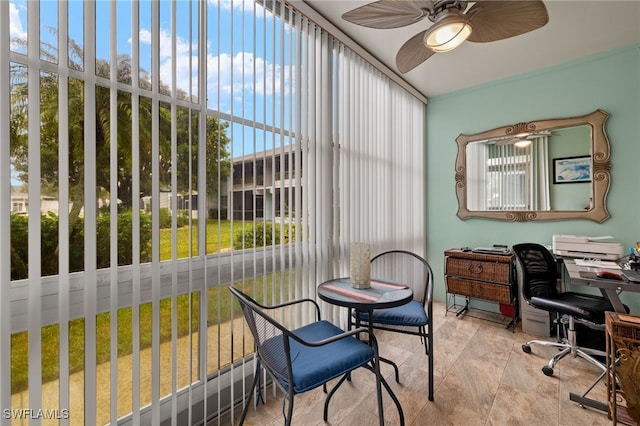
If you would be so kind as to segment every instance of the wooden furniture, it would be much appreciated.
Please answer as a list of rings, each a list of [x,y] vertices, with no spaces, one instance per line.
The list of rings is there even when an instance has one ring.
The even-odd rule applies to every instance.
[[[515,276],[515,254],[502,255],[479,253],[458,249],[449,249],[444,252],[445,258],[445,279],[447,295],[447,311],[456,306],[455,295],[465,296],[465,305],[456,313],[457,317],[469,309],[469,302],[471,298],[500,303],[501,307],[506,306],[510,308],[511,320],[507,327],[512,326],[514,330],[518,317],[518,294]]]
[[[640,421],[640,317],[616,312],[606,312],[605,316],[606,320],[607,350],[606,365],[610,374],[607,374],[607,395],[609,416],[615,426],[618,422],[631,425],[637,425]]]
[[[464,220],[473,217],[519,222],[576,219],[587,219],[600,223],[610,217],[605,203],[610,184],[610,144],[604,128],[610,114],[599,109],[591,113],[581,116],[551,119],[517,123],[474,134],[460,134],[456,139],[458,150],[455,167],[455,187],[458,204],[457,216]],[[584,204],[590,204],[589,208],[549,210],[535,210],[531,205],[529,210],[513,210],[507,205],[470,206],[471,195],[489,189],[480,187],[480,182],[487,181],[482,176],[486,174],[499,175],[498,179],[508,179],[507,174],[512,172],[489,169],[489,164],[512,164],[515,168],[515,157],[496,157],[492,163],[484,161],[486,168],[475,166],[471,171],[467,164],[479,164],[478,154],[485,152],[490,144],[511,139],[516,135],[522,133],[528,135],[543,134],[552,130],[554,136],[548,139],[550,146],[573,146],[577,134],[581,143],[589,143],[595,178],[588,184],[591,189],[592,198],[584,197]],[[525,163],[517,163],[523,167]]]

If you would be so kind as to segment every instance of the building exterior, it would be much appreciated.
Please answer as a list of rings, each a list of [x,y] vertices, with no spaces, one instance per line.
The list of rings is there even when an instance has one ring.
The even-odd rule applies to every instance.
[[[247,155],[233,159],[232,183],[229,187],[228,208],[232,218],[236,220],[242,219],[246,220],[261,219],[269,220],[285,215],[289,206],[294,202],[294,192],[295,154],[288,146],[284,149],[278,148]]]
[[[21,187],[11,185],[11,214],[15,214],[28,215],[28,193],[23,191]],[[40,195],[40,210],[42,214],[51,212],[57,215],[59,214],[59,204],[58,199],[52,196],[44,195]]]

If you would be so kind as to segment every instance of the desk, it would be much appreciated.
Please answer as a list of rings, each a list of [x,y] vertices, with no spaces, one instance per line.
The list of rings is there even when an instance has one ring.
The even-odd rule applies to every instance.
[[[596,278],[596,273],[604,268],[581,266],[577,265],[573,259],[564,258],[563,262],[570,279],[571,284],[588,286],[598,288],[604,297],[606,297],[611,303],[616,312],[626,314],[626,311],[622,302],[619,297],[619,293],[625,291],[636,292],[640,292],[640,284],[632,283],[625,281]],[[592,388],[605,376],[606,372],[603,372],[600,376],[583,395],[578,395],[574,393],[570,393],[570,400],[608,413],[609,408],[607,404],[586,397]],[[620,272],[613,269],[610,269],[615,272]]]
[[[339,278],[324,282],[318,286],[317,293],[321,300],[335,305],[349,308],[349,317],[352,309],[356,311],[356,327],[360,327],[360,312],[368,312],[371,319],[373,309],[382,309],[396,307],[409,303],[413,298],[413,290],[405,285],[379,280],[371,279],[371,288],[365,289],[352,288],[350,278]],[[403,412],[399,401],[386,382],[382,382],[397,406],[402,424],[404,424]],[[380,356],[378,360],[386,362],[393,366],[395,371],[396,381],[399,381],[399,373],[397,364]],[[372,323],[368,322],[369,330],[373,336]]]
[[[578,266],[573,259],[564,258],[563,261],[565,268],[569,275],[570,281],[572,285],[583,285],[598,288],[604,297],[608,298],[616,312],[621,313],[626,313],[624,306],[619,297],[619,293],[627,291],[632,292],[640,292],[640,284],[635,283],[631,283],[627,281],[612,280],[597,278],[595,274],[604,268]]]

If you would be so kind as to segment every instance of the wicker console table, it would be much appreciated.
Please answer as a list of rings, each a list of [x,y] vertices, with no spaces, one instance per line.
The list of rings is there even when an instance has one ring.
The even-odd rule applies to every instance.
[[[607,377],[607,393],[609,417],[613,420],[613,424],[622,423],[636,426],[640,421],[640,317],[614,312],[605,312],[606,326],[607,368],[610,373]]]
[[[510,307],[511,321],[507,327],[515,327],[518,317],[518,294],[515,276],[515,255],[498,255],[465,251],[458,249],[449,249],[444,252],[445,258],[445,279],[447,295],[447,311],[456,306],[455,295],[465,296],[465,305],[456,313],[457,317],[469,309],[469,302],[471,298],[499,303]]]

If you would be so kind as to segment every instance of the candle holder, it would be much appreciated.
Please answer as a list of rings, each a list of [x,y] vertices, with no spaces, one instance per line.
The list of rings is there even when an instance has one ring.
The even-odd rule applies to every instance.
[[[350,272],[351,284],[353,288],[362,289],[370,288],[370,245],[366,243],[351,243],[350,262]]]

